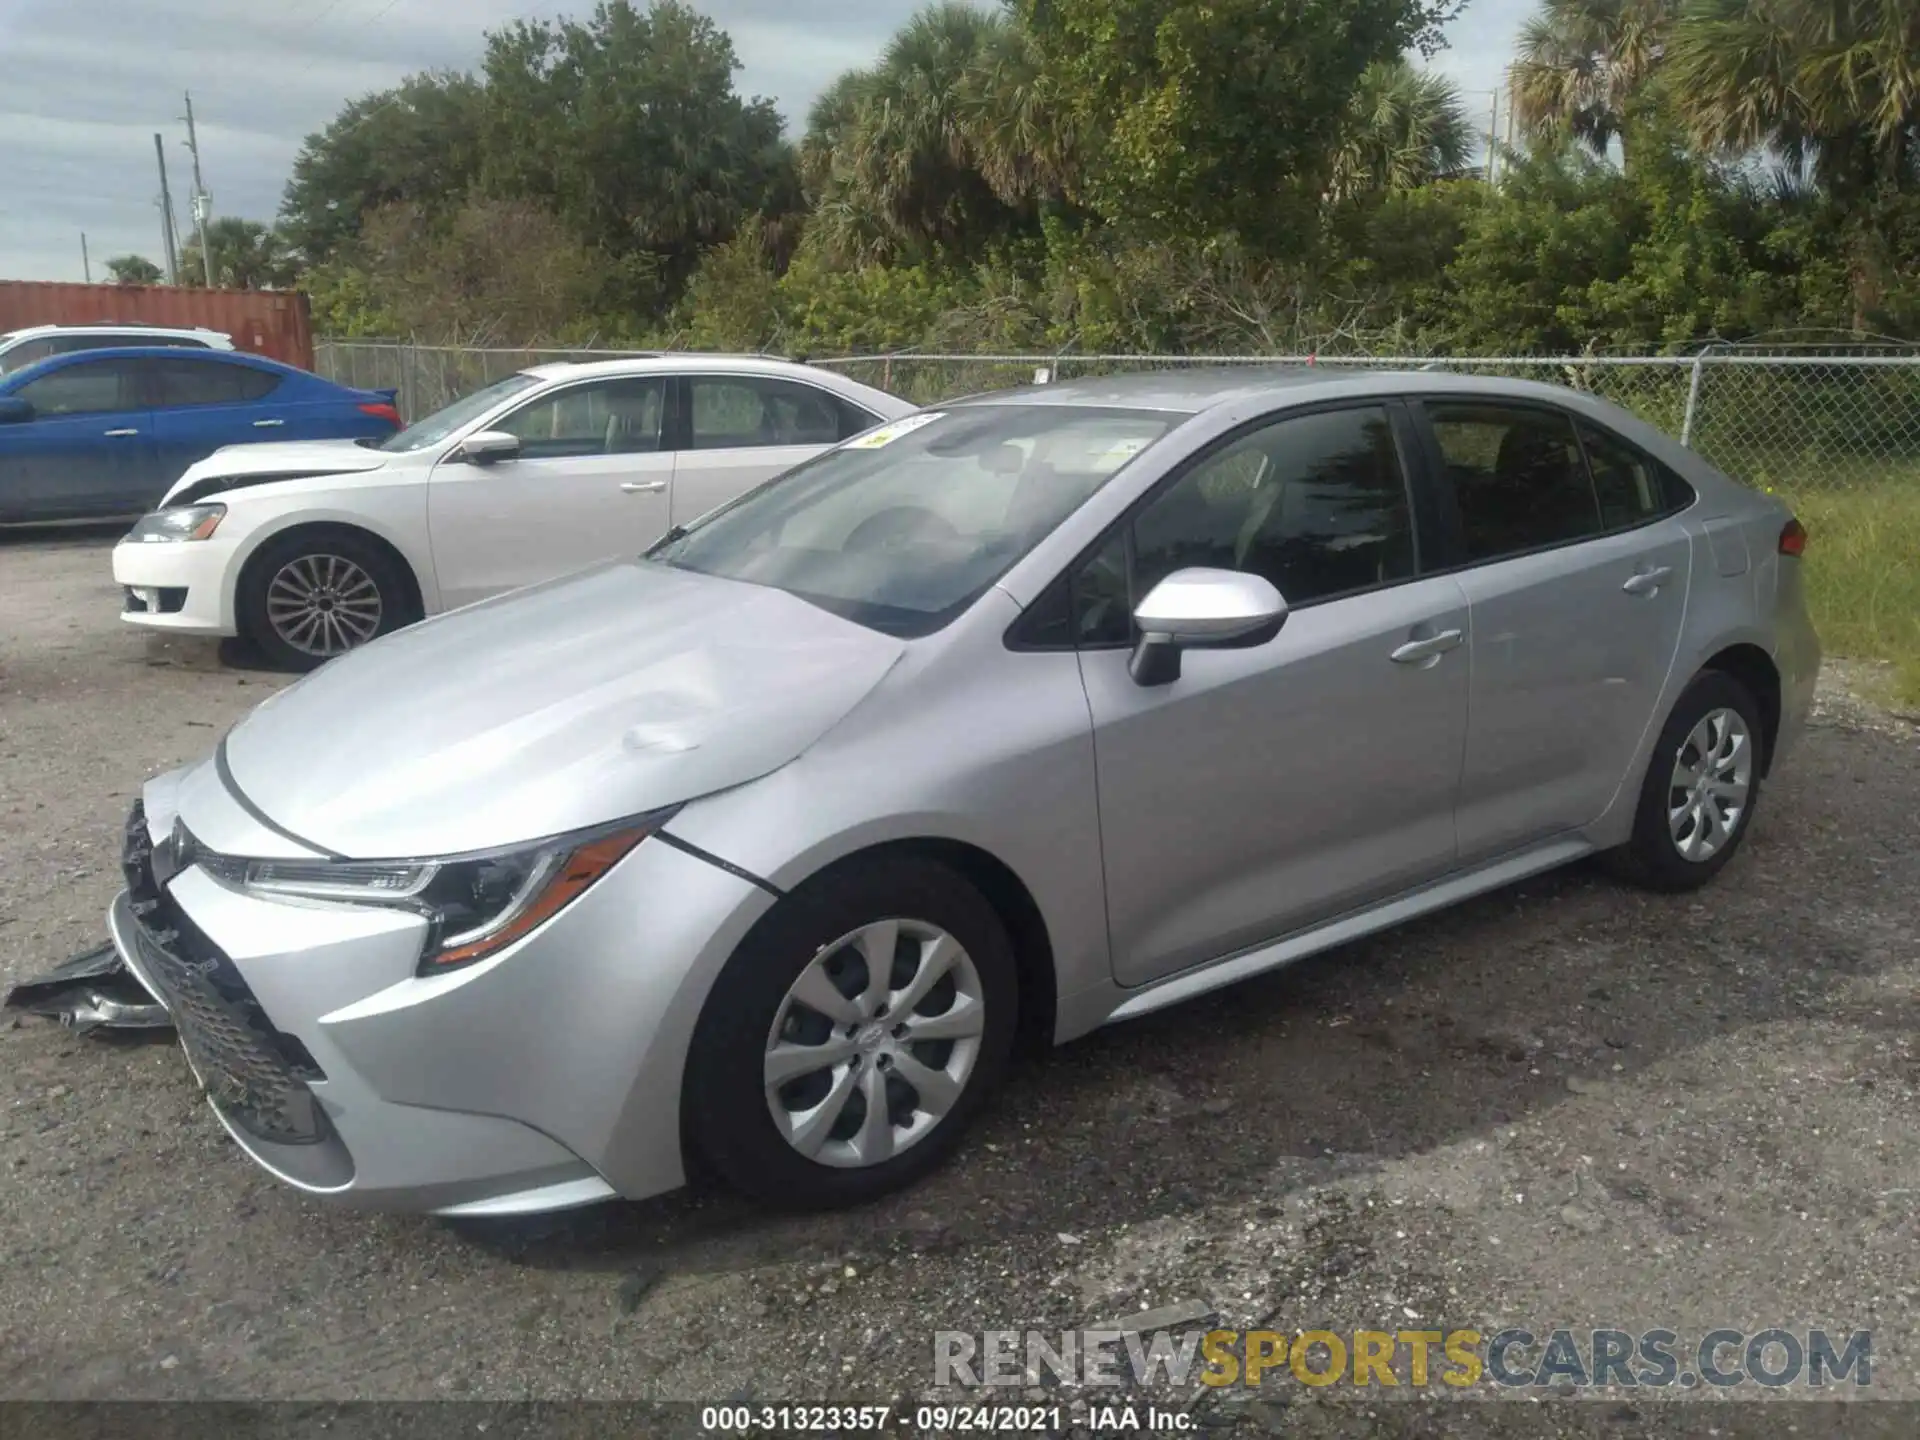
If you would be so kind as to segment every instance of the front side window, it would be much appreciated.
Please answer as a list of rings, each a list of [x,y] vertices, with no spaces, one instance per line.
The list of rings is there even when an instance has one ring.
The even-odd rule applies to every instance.
[[[1412,578],[1416,572],[1414,534],[1404,470],[1387,410],[1365,406],[1284,419],[1252,431],[1204,460],[1151,500],[1086,564],[1072,582],[1076,642],[1089,645],[1126,643],[1132,636],[1132,611],[1157,583],[1177,570],[1197,567],[1244,571],[1265,577],[1295,607]]]
[[[690,402],[690,446],[694,450],[833,444],[875,423],[871,417],[813,386],[768,376],[690,376],[688,383]]]
[[[37,416],[47,417],[73,414],[109,412],[133,408],[129,367],[122,361],[101,360],[77,362],[30,381],[13,393],[32,405]]]
[[[191,406],[240,404],[263,399],[280,386],[282,376],[249,365],[216,360],[150,359],[137,362],[147,375],[153,404],[160,408]]]
[[[665,380],[659,377],[629,377],[567,387],[533,401],[499,421],[493,428],[519,437],[523,459],[568,458],[645,453],[660,450],[665,402]]]
[[[874,430],[780,476],[655,547],[649,558],[681,568],[777,588],[873,628],[908,637],[931,633],[958,615],[1129,462],[1185,417],[1155,412],[1055,405],[981,405],[912,416]]]
[[[1602,530],[1598,503],[1569,416],[1556,411],[1493,404],[1432,402],[1425,406],[1458,504],[1466,561],[1480,563],[1594,536]]]

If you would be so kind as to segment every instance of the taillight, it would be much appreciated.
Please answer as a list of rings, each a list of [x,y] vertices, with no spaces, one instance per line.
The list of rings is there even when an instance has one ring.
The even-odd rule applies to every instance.
[[[1779,535],[1778,548],[1779,553],[1786,556],[1799,557],[1804,553],[1808,539],[1808,532],[1804,525],[1796,518],[1790,518]]]
[[[397,428],[401,422],[397,409],[393,404],[384,402],[360,403],[357,408],[362,413],[388,421]]]

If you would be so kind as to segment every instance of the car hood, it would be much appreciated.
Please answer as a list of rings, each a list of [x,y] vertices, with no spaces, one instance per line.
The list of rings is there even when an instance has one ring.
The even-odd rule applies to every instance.
[[[250,484],[266,483],[273,480],[369,471],[384,467],[394,458],[391,453],[370,448],[349,439],[227,445],[189,467],[167,492],[162,504],[178,503]]]
[[[801,754],[870,692],[900,657],[905,645],[779,591],[637,561],[616,562],[445,614],[336,659],[259,706],[223,742],[228,783],[266,819],[310,844],[353,858],[428,857],[510,845],[647,812],[758,778]]]

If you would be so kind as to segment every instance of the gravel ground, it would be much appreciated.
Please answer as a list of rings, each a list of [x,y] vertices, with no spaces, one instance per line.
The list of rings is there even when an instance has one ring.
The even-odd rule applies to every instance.
[[[78,1038],[39,1020],[0,1020],[0,1398],[892,1401],[931,1393],[931,1331],[1082,1327],[1145,1307],[1193,1302],[1237,1329],[1671,1328],[1690,1341],[1713,1327],[1873,1330],[1873,1387],[1850,1395],[1920,1400],[1912,1322],[1920,1310],[1920,1135],[1914,1127],[1920,970],[1920,730],[1850,697],[1844,673],[1825,685],[1814,730],[1770,788],[1747,847],[1714,888],[1690,898],[1648,897],[1582,867],[1544,878],[1146,1020],[1102,1032],[1021,1069],[956,1163],[910,1193],[848,1215],[779,1218],[703,1189],[536,1224],[486,1228],[333,1212],[284,1189],[247,1164],[212,1121],[172,1044]],[[280,679],[223,665],[208,645],[153,643],[119,626],[102,534],[0,538],[0,981],[12,983],[98,941],[115,888],[118,825],[144,777],[196,755]],[[1284,1376],[1260,1390],[1207,1394],[1195,1413],[1210,1425],[1305,1434],[1762,1433],[1916,1434],[1920,1407],[1706,1403],[1706,1391],[1616,1391],[1584,1404],[1527,1405],[1508,1392],[1308,1390]],[[1713,1399],[1761,1398],[1751,1385]]]

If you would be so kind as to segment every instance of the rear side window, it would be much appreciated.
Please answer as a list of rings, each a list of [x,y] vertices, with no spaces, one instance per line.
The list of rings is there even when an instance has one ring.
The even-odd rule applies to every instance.
[[[839,439],[843,440],[851,438],[880,423],[880,417],[841,397],[833,397],[833,402],[839,418]]]
[[[1589,423],[1581,422],[1579,430],[1593,479],[1603,525],[1610,530],[1630,527],[1666,515],[1691,503],[1691,488],[1670,469]]]
[[[746,448],[831,444],[871,427],[876,418],[811,385],[769,377],[741,376],[694,376],[689,379],[691,449]]]
[[[1550,410],[1479,404],[1430,403],[1425,407],[1456,497],[1467,560],[1473,564],[1580,540],[1602,532],[1599,506],[1570,416]]]
[[[23,369],[55,354],[53,340],[42,338],[23,342],[8,350],[0,359],[0,373],[8,373]]]
[[[205,361],[153,359],[140,362],[148,376],[155,407],[170,407],[245,403],[262,399],[279,387],[282,376],[246,365],[210,360]]]
[[[31,381],[15,392],[17,397],[30,403],[39,417],[119,411],[136,408],[130,367],[122,361],[100,360],[74,363]]]

